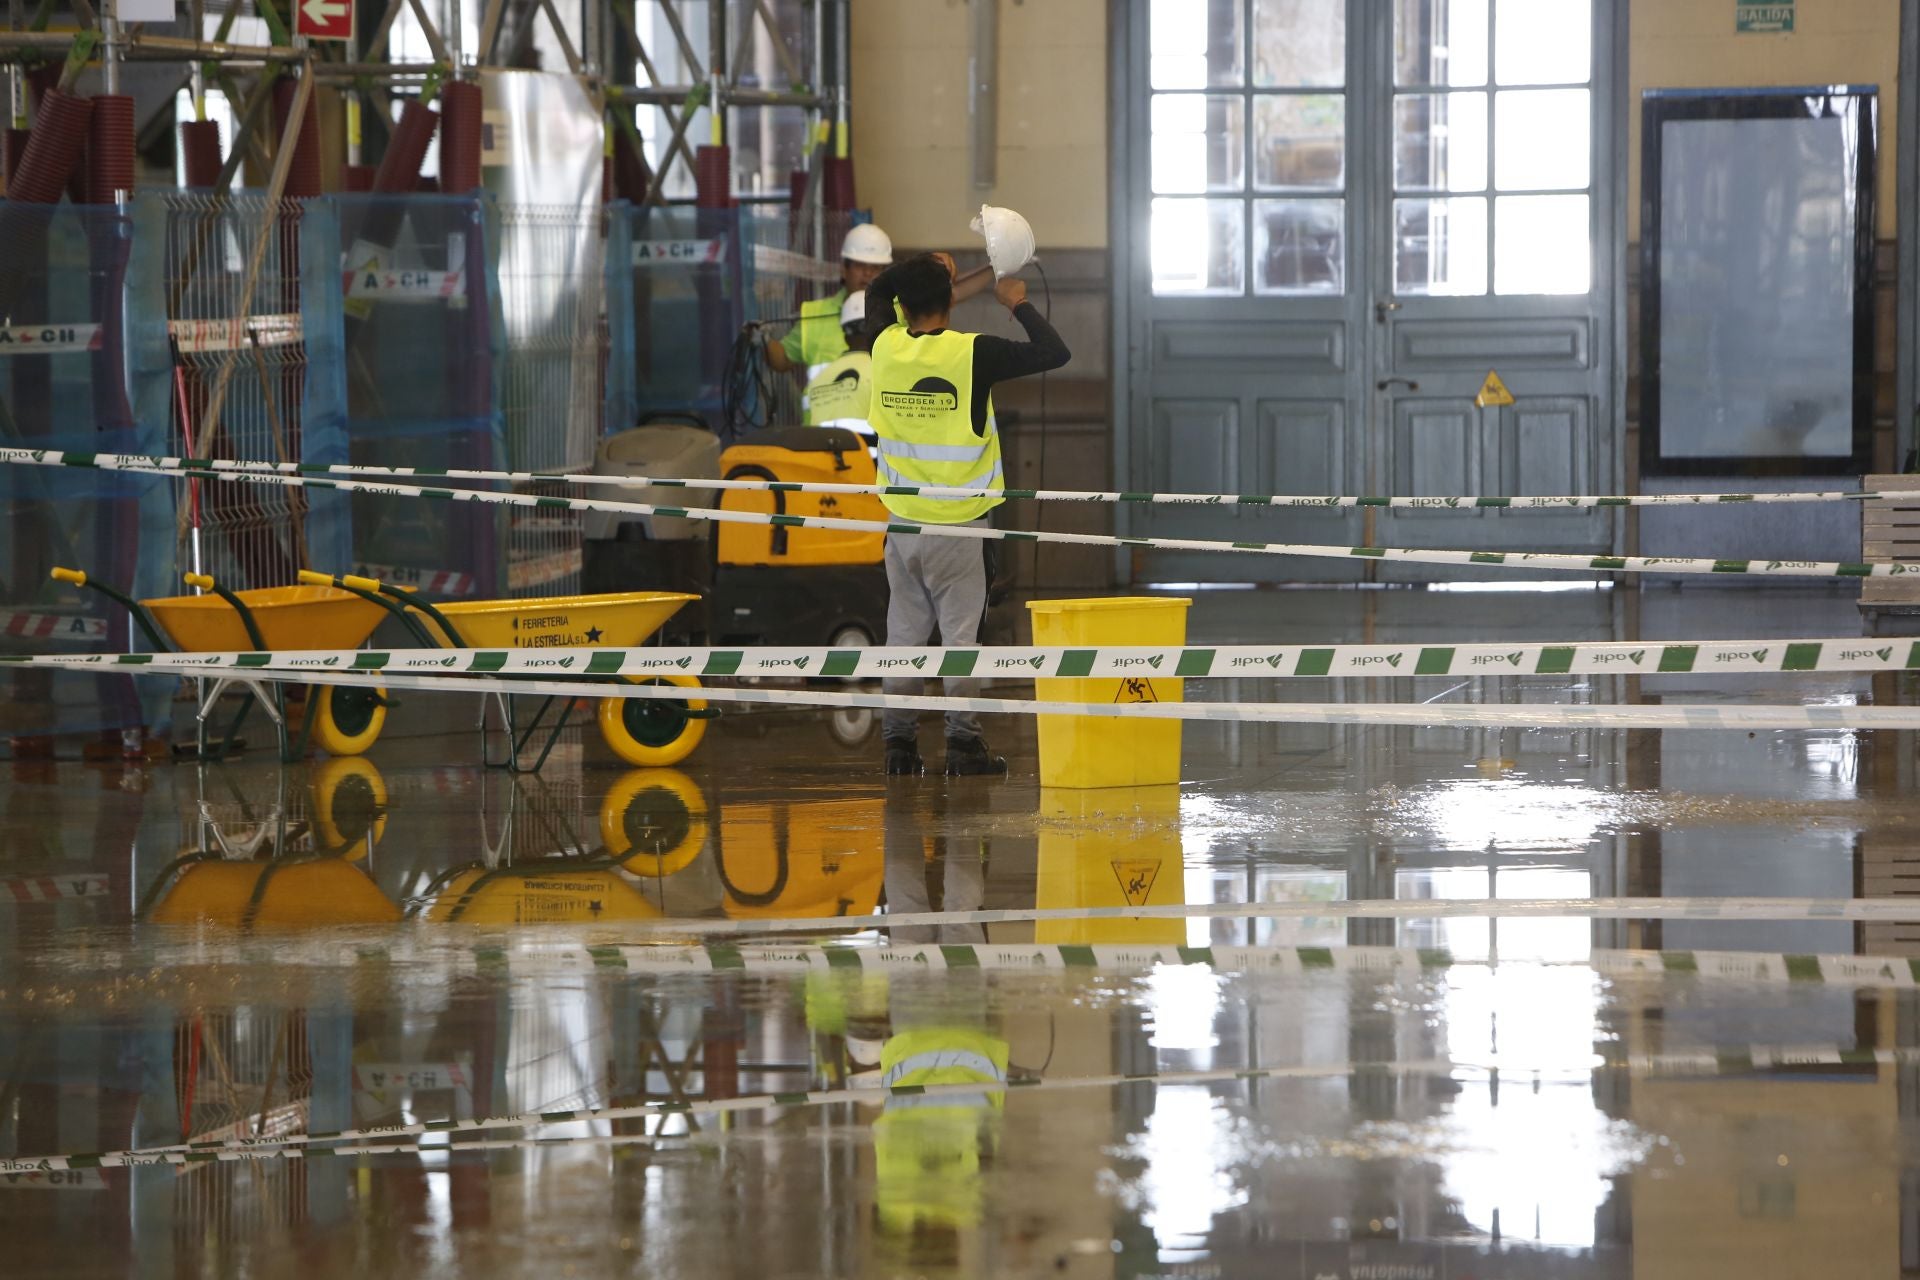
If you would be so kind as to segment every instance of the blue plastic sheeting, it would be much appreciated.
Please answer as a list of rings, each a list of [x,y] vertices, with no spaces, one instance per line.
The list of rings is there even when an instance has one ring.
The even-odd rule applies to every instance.
[[[357,464],[422,467],[500,468],[507,457],[499,394],[504,332],[499,309],[497,209],[489,197],[348,195],[310,202],[309,225],[328,236],[330,324],[310,310],[306,319],[311,362],[309,425],[332,425],[345,434],[349,459]],[[452,595],[501,594],[499,519],[495,509],[362,494],[352,496],[351,565],[360,572]],[[330,340],[327,399],[319,399],[320,344]]]
[[[742,242],[742,210],[638,206],[621,201],[611,206],[607,259],[607,301],[610,347],[605,424],[609,433],[628,429],[649,412],[695,412],[718,423],[729,351],[744,322],[754,317],[752,245]]]
[[[168,430],[168,362],[165,327],[158,320],[129,324],[127,318],[162,316],[160,243],[135,237],[136,217],[118,209],[0,204],[0,395],[0,441],[11,447],[149,453],[164,452]],[[169,480],[112,473],[0,467],[0,500],[7,536],[0,554],[0,643],[10,651],[125,652],[130,628],[126,612],[94,593],[49,580],[54,565],[78,568],[137,595],[164,594],[173,578],[174,490]],[[139,689],[126,677],[33,671],[6,673],[0,705],[0,736],[11,738],[109,730],[156,724],[167,708],[164,681]]]

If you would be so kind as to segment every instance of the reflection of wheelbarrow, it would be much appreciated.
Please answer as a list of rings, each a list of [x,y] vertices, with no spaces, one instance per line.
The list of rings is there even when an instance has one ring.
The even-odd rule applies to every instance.
[[[186,574],[183,581],[209,594],[136,600],[75,570],[55,567],[52,578],[95,590],[123,606],[158,652],[265,650],[276,648],[357,648],[381,621],[381,610],[352,593],[322,584],[230,591],[205,574]],[[232,748],[239,726],[256,699],[275,724],[282,760],[290,761],[304,754],[309,741],[335,756],[359,755],[380,735],[388,704],[378,686],[322,686],[311,691],[297,740],[289,734],[287,710],[279,681],[243,676],[206,677],[197,710],[197,743],[202,757],[221,758]],[[214,751],[208,752],[209,722],[219,698],[234,685],[248,691]]]
[[[262,813],[223,770],[213,772],[232,790],[232,805],[201,798],[198,844],[162,868],[140,898],[137,919],[164,924],[211,923],[241,928],[390,923],[402,918],[399,909],[378,890],[365,867],[385,828],[387,796],[383,778],[370,761],[349,758],[326,761],[314,770],[306,819],[291,817],[285,770],[275,798]]]
[[[645,592],[432,604],[404,590],[368,578],[301,571],[300,582],[315,588],[337,588],[390,611],[426,647],[515,649],[557,646],[638,646],[682,607],[699,597],[677,593]],[[599,728],[608,746],[627,763],[643,767],[671,765],[687,757],[702,739],[710,713],[703,698],[680,699],[604,698],[598,705]],[[511,688],[487,695],[499,709],[509,748],[503,759],[484,758],[486,765],[533,773],[543,765],[572,716],[573,698],[547,695],[524,730],[516,725]],[[572,679],[671,685],[698,690],[696,677],[675,674],[650,677],[601,677],[574,675]],[[561,709],[532,765],[522,767],[520,757],[557,701]]]

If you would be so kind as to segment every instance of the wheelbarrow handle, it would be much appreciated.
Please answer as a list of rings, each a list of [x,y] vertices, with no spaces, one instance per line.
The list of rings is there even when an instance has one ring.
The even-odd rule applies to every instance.
[[[237,613],[255,651],[266,651],[268,647],[249,607],[232,591],[222,586],[210,575],[188,572],[183,575],[183,582],[187,585],[216,594]]]
[[[164,637],[149,613],[141,604],[116,589],[91,579],[84,571],[55,566],[50,571],[50,579],[97,591],[127,609],[134,622],[147,638],[154,652],[171,652],[174,648]]]
[[[397,588],[386,585],[378,580],[357,575],[332,575],[310,570],[299,570],[298,579],[301,584],[334,586],[379,606],[398,618],[421,645],[427,647],[441,647],[432,635],[408,610],[416,610],[429,616],[441,626],[453,646],[462,647],[464,643],[454,625],[429,603]]]

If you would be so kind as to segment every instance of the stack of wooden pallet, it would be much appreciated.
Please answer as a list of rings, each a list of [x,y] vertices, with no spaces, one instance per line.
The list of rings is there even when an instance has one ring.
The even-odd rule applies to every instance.
[[[1868,492],[1911,493],[1912,499],[1870,499],[1862,502],[1862,558],[1871,563],[1920,562],[1920,475],[1887,474],[1864,476],[1863,489]],[[1875,633],[1907,633],[1920,631],[1920,573],[1912,576],[1864,578],[1858,604],[1868,631]]]

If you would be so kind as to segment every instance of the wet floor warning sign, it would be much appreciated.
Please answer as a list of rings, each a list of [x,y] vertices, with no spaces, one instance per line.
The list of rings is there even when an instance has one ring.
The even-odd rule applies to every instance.
[[[1483,409],[1494,406],[1509,406],[1515,403],[1513,396],[1496,371],[1490,370],[1475,398],[1476,406]]]
[[[1147,904],[1162,864],[1160,859],[1123,859],[1111,861],[1111,867],[1119,884],[1126,905],[1138,907]]]

